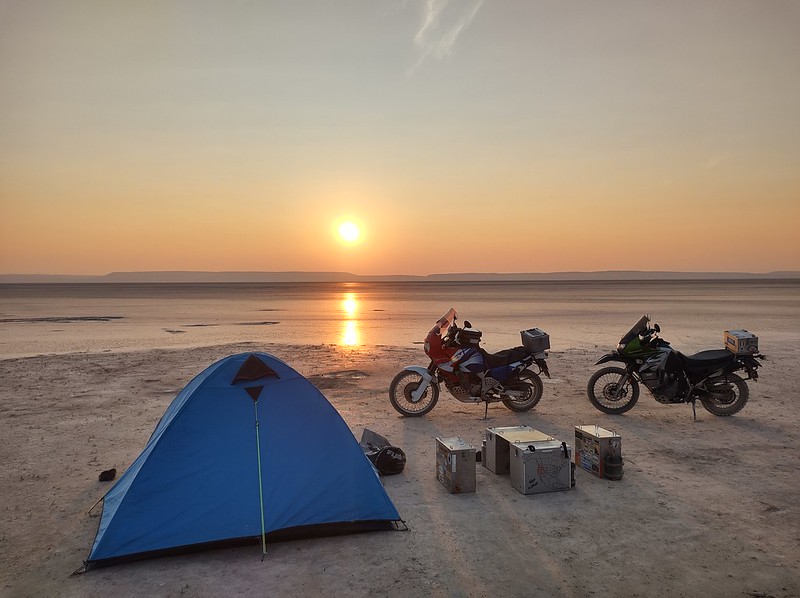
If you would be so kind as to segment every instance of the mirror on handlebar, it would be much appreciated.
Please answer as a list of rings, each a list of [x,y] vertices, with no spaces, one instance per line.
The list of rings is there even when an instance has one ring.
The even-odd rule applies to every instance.
[[[465,320],[464,323],[464,327],[467,328],[472,328],[472,327],[471,323],[467,320]]]
[[[654,323],[653,329],[656,333],[660,333],[661,330],[659,325],[656,323],[655,325]]]

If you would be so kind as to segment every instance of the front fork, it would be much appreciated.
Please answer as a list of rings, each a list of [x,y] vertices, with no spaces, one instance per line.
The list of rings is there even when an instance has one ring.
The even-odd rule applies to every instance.
[[[626,367],[626,372],[620,379],[616,390],[614,394],[614,400],[618,400],[624,391],[626,385],[629,379],[633,378],[636,379],[630,366]]]

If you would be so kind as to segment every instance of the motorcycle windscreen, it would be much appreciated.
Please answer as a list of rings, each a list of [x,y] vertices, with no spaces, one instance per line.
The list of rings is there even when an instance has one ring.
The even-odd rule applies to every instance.
[[[650,319],[649,315],[643,315],[625,335],[619,340],[619,347],[622,348],[632,340],[638,337],[641,332],[647,330]]]
[[[448,330],[453,324],[457,318],[457,313],[454,308],[450,308],[440,319],[438,319],[434,327],[430,332],[441,335],[447,332]]]

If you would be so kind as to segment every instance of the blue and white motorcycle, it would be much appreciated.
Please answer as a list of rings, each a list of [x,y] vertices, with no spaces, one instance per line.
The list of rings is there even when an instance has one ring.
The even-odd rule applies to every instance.
[[[424,350],[431,360],[428,366],[407,366],[390,383],[389,396],[392,406],[404,416],[422,416],[433,409],[439,399],[439,384],[443,383],[452,396],[464,403],[485,403],[485,418],[490,402],[500,402],[513,411],[521,412],[531,410],[539,401],[544,391],[540,373],[550,377],[546,360],[549,347],[549,335],[536,328],[520,332],[524,345],[490,354],[480,347],[481,331],[474,329],[467,320],[463,329],[456,326],[457,312],[451,308],[430,330],[424,342]],[[528,369],[535,366],[537,371]]]

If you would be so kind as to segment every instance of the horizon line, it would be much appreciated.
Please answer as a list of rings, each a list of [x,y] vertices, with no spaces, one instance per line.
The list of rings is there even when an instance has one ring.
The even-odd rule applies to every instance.
[[[637,270],[556,271],[546,272],[448,272],[423,275],[413,274],[370,274],[364,275],[341,271],[311,271],[295,270],[273,271],[241,270],[144,270],[140,271],[116,271],[98,275],[64,274],[0,274],[0,284],[49,283],[69,282],[74,283],[131,283],[272,282],[337,282],[416,281],[461,281],[465,282],[494,281],[593,280],[690,279],[729,279],[800,278],[800,270],[780,270],[765,272],[721,271]]]

